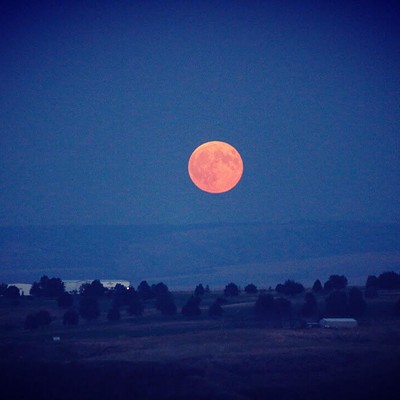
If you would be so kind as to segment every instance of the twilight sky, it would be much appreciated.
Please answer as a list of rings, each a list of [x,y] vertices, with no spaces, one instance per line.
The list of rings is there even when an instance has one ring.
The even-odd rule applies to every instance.
[[[400,222],[399,190],[400,76],[400,12],[396,2],[308,1],[124,1],[18,2],[0,2],[0,225],[68,224],[203,223],[210,222],[314,220],[348,220]],[[241,153],[245,170],[241,181],[233,191],[218,195],[202,192],[193,185],[187,173],[187,162],[192,151],[200,144],[210,140],[228,141]]]

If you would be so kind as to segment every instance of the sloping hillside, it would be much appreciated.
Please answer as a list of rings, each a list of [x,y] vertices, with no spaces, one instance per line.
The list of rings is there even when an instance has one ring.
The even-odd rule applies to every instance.
[[[252,281],[260,285],[268,286],[289,278],[310,282],[316,278],[325,279],[332,273],[345,273],[355,283],[363,282],[367,275],[390,269],[400,270],[400,226],[395,224],[335,223],[300,222],[274,225],[261,223],[182,226],[123,226],[15,227],[0,228],[0,245],[1,281],[32,281],[44,274],[70,279],[110,278],[131,280],[135,284],[144,278],[152,282],[162,280],[174,287],[191,286],[199,281],[220,287],[230,279],[242,284]]]

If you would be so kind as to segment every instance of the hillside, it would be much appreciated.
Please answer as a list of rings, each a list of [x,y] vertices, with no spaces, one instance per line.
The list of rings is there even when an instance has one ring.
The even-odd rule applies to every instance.
[[[400,270],[400,224],[375,224],[344,222],[317,223],[313,222],[297,222],[282,224],[265,224],[261,223],[176,226],[66,226],[0,227],[0,248],[1,282],[30,282],[45,274],[66,279],[87,279],[98,278],[129,279],[135,284],[144,278],[152,282],[162,280],[174,288],[190,286],[200,281],[215,286],[221,286],[232,279],[242,285],[250,281],[263,286],[273,285],[287,278],[298,279],[307,284],[317,278],[325,279],[332,273],[346,273],[351,283],[363,283],[368,274],[376,274],[384,270]]]

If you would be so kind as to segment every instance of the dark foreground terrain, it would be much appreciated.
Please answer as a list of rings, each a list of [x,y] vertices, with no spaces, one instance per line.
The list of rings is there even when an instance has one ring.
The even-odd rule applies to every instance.
[[[227,304],[222,319],[212,319],[204,314],[197,319],[186,319],[179,315],[167,318],[147,310],[142,318],[128,317],[112,324],[103,317],[94,322],[81,322],[77,327],[63,327],[59,317],[61,313],[56,306],[50,307],[51,300],[43,300],[55,319],[49,327],[33,331],[25,331],[18,324],[28,310],[39,306],[31,301],[12,308],[2,305],[0,341],[0,392],[3,399],[176,399],[400,399],[400,320],[377,313],[367,314],[358,328],[345,330],[283,328],[253,319],[249,309],[255,298],[239,297],[236,304]],[[374,300],[378,310],[384,300]],[[54,341],[53,336],[59,336],[61,341]]]

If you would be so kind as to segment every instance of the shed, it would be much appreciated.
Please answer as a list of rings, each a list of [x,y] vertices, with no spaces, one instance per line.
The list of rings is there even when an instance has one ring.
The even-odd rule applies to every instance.
[[[358,326],[358,321],[352,318],[324,318],[319,321],[320,326],[324,328],[354,328]]]

